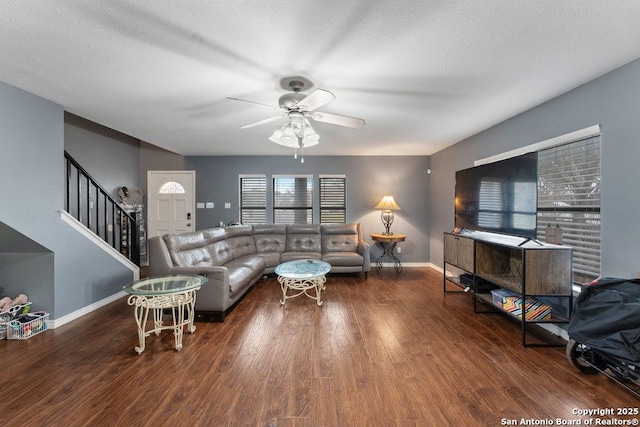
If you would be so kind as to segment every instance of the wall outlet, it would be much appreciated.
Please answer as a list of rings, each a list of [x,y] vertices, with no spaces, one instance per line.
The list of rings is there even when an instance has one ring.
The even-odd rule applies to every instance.
[[[402,252],[402,248],[401,247],[397,247],[397,253],[401,253]]]

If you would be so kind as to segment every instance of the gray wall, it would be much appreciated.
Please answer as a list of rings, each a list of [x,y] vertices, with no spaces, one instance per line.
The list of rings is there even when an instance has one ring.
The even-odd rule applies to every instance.
[[[640,270],[639,252],[640,230],[637,226],[637,211],[640,204],[640,148],[640,121],[638,115],[640,107],[640,59],[617,69],[537,107],[523,113],[437,153],[432,156],[430,235],[431,262],[442,267],[442,233],[454,229],[454,197],[455,171],[473,166],[473,161],[598,124],[601,126],[602,184],[602,275],[618,277],[637,277]]]
[[[140,187],[140,141],[134,138],[84,119],[67,112],[64,113],[64,148],[116,201],[118,189],[123,186],[132,187]]]
[[[184,157],[180,155],[161,148],[145,142],[141,140],[140,147],[140,173],[139,180],[146,196],[147,176],[147,171],[152,170],[185,170],[185,162]]]
[[[199,229],[217,226],[221,220],[226,223],[239,220],[239,174],[267,174],[268,194],[272,192],[270,176],[274,174],[313,174],[316,190],[314,196],[314,221],[318,221],[317,179],[319,174],[345,174],[347,178],[347,222],[361,222],[369,240],[368,234],[384,230],[380,218],[380,211],[372,209],[384,195],[393,195],[402,210],[397,212],[392,231],[409,235],[406,242],[400,244],[402,248],[401,259],[406,262],[429,262],[428,234],[429,214],[429,158],[425,156],[390,157],[364,156],[345,157],[315,156],[306,155],[304,164],[290,156],[267,156],[185,157],[185,169],[196,170],[196,198],[198,202],[214,202],[214,209],[196,209],[196,225]],[[375,257],[381,252],[375,245],[372,252]],[[226,201],[232,205],[230,209],[223,208]],[[267,210],[272,207],[270,199]]]
[[[80,235],[59,218],[64,202],[64,112],[61,106],[6,84],[0,83],[0,142],[2,149],[0,160],[0,182],[6,183],[0,193],[0,221],[54,253],[54,277],[52,283],[44,283],[29,295],[35,309],[48,310],[54,319],[68,314],[116,293],[134,277],[130,271]],[[10,278],[4,278],[0,270],[0,282],[8,294],[16,294],[24,291],[23,282],[12,279],[17,274],[11,269]],[[37,272],[30,272],[31,268],[26,268],[24,274],[24,281],[42,282]]]

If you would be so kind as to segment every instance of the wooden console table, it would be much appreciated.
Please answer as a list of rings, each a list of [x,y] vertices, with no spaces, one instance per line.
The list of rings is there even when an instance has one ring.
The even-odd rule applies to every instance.
[[[400,261],[394,253],[396,247],[398,242],[402,242],[406,240],[407,235],[403,234],[390,234],[390,235],[374,233],[370,235],[373,240],[380,243],[383,248],[383,253],[376,261],[376,268],[378,272],[382,267],[382,260],[385,258],[391,258],[394,262],[394,267],[399,274],[402,270],[402,266]]]

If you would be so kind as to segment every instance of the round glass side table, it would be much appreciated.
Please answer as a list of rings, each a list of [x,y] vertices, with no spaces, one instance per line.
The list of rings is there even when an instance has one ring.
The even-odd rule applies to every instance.
[[[145,338],[152,334],[159,335],[162,330],[173,330],[175,341],[175,350],[180,351],[182,347],[183,326],[187,326],[187,331],[192,334],[196,328],[194,324],[194,310],[196,298],[196,291],[206,284],[208,279],[204,276],[194,275],[172,275],[143,279],[126,286],[122,289],[130,295],[128,299],[128,304],[134,306],[134,313],[138,329],[139,345],[134,348],[139,355],[145,350]],[[172,316],[172,325],[163,325],[163,313],[164,309],[170,309]],[[146,331],[146,327],[149,311],[153,310],[153,328]]]

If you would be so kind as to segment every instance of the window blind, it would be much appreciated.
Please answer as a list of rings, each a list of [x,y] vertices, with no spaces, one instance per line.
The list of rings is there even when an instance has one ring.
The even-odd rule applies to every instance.
[[[320,195],[320,223],[346,223],[346,177],[323,177],[322,175],[319,179]]]
[[[557,224],[562,230],[564,244],[574,247],[573,264],[575,281],[586,282],[600,275],[600,207],[601,201],[600,134],[583,139],[538,151],[538,198],[537,221],[538,236],[546,241],[545,230],[550,224],[554,228]]]
[[[313,199],[312,176],[275,176],[273,179],[273,201],[274,223],[296,224],[311,224],[313,221]]]
[[[243,224],[255,224],[266,223],[266,175],[255,176],[251,176],[240,176],[240,222]]]

